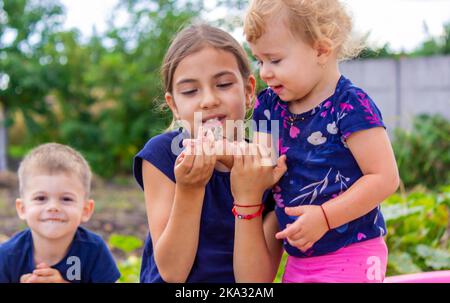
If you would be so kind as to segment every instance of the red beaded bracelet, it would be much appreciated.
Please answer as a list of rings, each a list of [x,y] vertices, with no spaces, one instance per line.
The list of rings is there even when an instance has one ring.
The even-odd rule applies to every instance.
[[[239,214],[236,210],[236,204],[232,209],[232,213],[234,214],[235,218],[247,220],[250,220],[254,218],[262,215],[264,208],[264,204],[260,204],[260,207],[257,212],[256,212],[252,214],[243,215],[245,214]]]
[[[238,203],[234,202],[233,205],[237,207],[249,208],[250,207],[259,207],[263,204],[259,203],[261,204],[246,205],[236,204]]]

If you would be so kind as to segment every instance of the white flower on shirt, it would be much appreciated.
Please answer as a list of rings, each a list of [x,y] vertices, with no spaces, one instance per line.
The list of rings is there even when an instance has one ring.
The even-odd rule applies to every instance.
[[[337,134],[338,130],[337,125],[336,127],[336,122],[334,122],[327,125],[327,131],[331,134]]]
[[[327,138],[322,136],[324,135],[319,131],[311,134],[307,139],[308,142],[314,145],[320,145],[326,142],[327,140]]]

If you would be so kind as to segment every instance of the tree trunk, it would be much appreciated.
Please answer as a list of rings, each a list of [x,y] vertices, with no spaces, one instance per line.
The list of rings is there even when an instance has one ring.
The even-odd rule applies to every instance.
[[[8,143],[7,129],[5,124],[6,122],[6,108],[4,104],[0,104],[0,172],[4,172],[7,171],[8,167],[7,160],[7,141]]]

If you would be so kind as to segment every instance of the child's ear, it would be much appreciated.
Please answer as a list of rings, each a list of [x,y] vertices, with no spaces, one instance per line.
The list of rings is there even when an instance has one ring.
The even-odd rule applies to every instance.
[[[165,94],[165,100],[167,104],[171,110],[173,114],[175,119],[178,119],[178,110],[176,106],[175,102],[171,93],[167,92]]]
[[[317,52],[317,57],[319,65],[325,65],[328,61],[332,54],[333,54],[334,48],[333,42],[329,39],[325,38],[316,42],[315,43],[314,48]]]
[[[84,203],[83,211],[82,215],[81,220],[83,223],[89,221],[94,211],[95,205],[95,204],[94,200],[90,199]]]
[[[16,207],[16,210],[18,215],[21,220],[25,220],[25,206],[22,200],[23,199],[18,198],[15,203]]]
[[[252,105],[255,94],[256,84],[256,80],[254,76],[252,75],[250,75],[248,79],[245,87],[246,103],[246,108],[247,110],[251,108],[253,104]]]

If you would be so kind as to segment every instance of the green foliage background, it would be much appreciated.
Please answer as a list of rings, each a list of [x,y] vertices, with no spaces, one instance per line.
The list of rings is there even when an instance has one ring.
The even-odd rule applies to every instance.
[[[405,187],[410,188],[418,185],[422,185],[431,189],[437,189],[441,186],[450,184],[450,122],[441,115],[436,115],[432,116],[426,115],[418,115],[413,122],[413,128],[410,132],[399,129],[396,130],[393,146],[402,181]]]
[[[7,151],[12,162],[17,162],[33,147],[44,142],[53,141],[71,145],[83,153],[96,173],[106,179],[131,174],[132,158],[148,139],[165,129],[171,120],[171,114],[159,109],[163,98],[159,69],[170,40],[181,27],[200,18],[200,12],[208,12],[202,0],[175,1],[163,0],[122,0],[110,19],[108,32],[101,34],[95,34],[86,40],[77,29],[67,30],[61,28],[65,9],[57,0],[0,0],[0,105],[5,120],[0,122],[0,128],[5,127],[9,136]],[[449,122],[440,117],[417,117],[413,132],[397,131],[394,147],[402,179],[406,190],[389,198],[382,206],[389,230],[387,239],[390,252],[389,274],[394,274],[450,268],[449,251],[449,210],[450,133]],[[430,37],[412,53],[393,52],[388,44],[378,49],[367,49],[361,54],[360,59],[370,58],[441,55],[450,53],[450,23],[445,25],[443,37]],[[133,251],[142,246],[141,240],[126,236],[112,235],[109,242],[111,247],[121,251],[127,256],[119,265],[123,275],[121,282],[134,282],[138,280],[140,261]],[[215,24],[230,30],[234,29],[242,22],[239,17],[248,1],[240,0],[221,0],[217,5],[227,8],[228,18],[216,20]],[[130,21],[122,26],[115,26],[114,21],[119,9],[126,11]],[[259,81],[259,89],[264,85]]]
[[[8,152],[11,157],[20,158],[32,147],[45,141],[55,141],[71,145],[84,154],[98,175],[109,178],[117,174],[130,174],[132,158],[145,141],[164,129],[171,116],[159,110],[158,104],[163,100],[159,72],[160,64],[171,39],[180,28],[195,18],[202,9],[203,1],[187,1],[182,7],[174,1],[147,1],[133,0],[121,1],[118,8],[127,11],[129,20],[125,26],[115,27],[112,22],[108,32],[103,35],[95,34],[85,42],[77,30],[65,31],[61,28],[62,6],[56,1],[13,0],[0,2],[1,13],[4,17],[0,31],[2,40],[6,34],[17,33],[14,41],[0,48],[0,64],[2,73],[8,75],[9,83],[6,89],[0,91],[0,105],[6,117],[6,127],[16,126],[24,129],[19,136],[11,138]]]
[[[201,12],[208,12],[204,1],[198,0],[177,1],[161,0],[122,0],[112,15],[107,32],[100,34],[95,33],[87,40],[83,38],[78,30],[64,30],[62,26],[64,7],[56,0],[43,1],[33,0],[0,0],[0,41],[10,41],[0,45],[0,77],[9,79],[6,89],[0,89],[0,107],[6,118],[4,125],[8,130],[10,138],[7,152],[11,158],[18,160],[30,149],[40,143],[54,141],[71,145],[83,153],[98,175],[109,178],[119,174],[130,174],[132,158],[148,139],[165,129],[171,119],[170,112],[159,110],[163,97],[159,69],[170,40],[182,26],[199,20]],[[248,2],[241,0],[221,0],[217,5],[227,8],[227,18],[214,21],[215,25],[231,30],[241,25],[241,15]],[[431,37],[411,55],[449,54],[450,24],[445,27],[446,35],[438,38]],[[386,57],[397,57],[401,55],[393,52],[386,45],[377,50],[368,49],[362,54],[361,58]],[[126,12],[129,21],[124,26],[115,26],[114,20],[120,10]],[[259,89],[264,85],[259,81]]]

